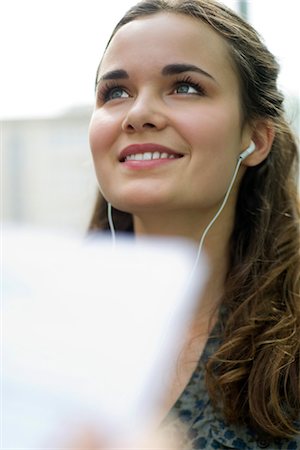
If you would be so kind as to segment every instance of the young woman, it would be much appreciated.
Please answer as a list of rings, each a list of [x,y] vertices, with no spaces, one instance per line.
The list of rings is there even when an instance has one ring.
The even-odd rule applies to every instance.
[[[114,229],[142,235],[182,236],[200,243],[210,262],[211,272],[199,313],[195,319],[178,365],[179,369],[170,389],[163,412],[162,428],[180,431],[180,448],[224,448],[245,449],[252,448],[291,449],[300,448],[299,428],[300,386],[299,204],[297,190],[298,162],[296,141],[284,115],[283,98],[276,85],[279,66],[251,26],[226,7],[211,0],[145,0],[133,7],[116,26],[97,71],[96,86],[96,104],[90,127],[90,141],[100,192],[90,226],[91,230],[107,229],[112,217]]]

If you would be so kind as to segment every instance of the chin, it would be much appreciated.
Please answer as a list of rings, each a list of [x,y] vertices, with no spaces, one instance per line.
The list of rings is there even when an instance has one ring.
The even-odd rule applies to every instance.
[[[133,198],[119,199],[121,198],[115,199],[111,199],[111,204],[116,208],[121,211],[133,214],[136,214],[140,212],[149,212],[152,210],[156,212],[160,210],[161,208],[165,210],[166,206],[170,204],[170,201],[165,199],[149,196],[140,195]]]

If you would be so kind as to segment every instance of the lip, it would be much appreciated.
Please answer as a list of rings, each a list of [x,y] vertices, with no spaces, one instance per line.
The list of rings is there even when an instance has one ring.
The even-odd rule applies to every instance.
[[[119,157],[119,162],[124,163],[126,157],[130,155],[142,153],[142,154],[150,152],[152,153],[157,152],[162,153],[166,153],[169,155],[173,155],[176,157],[170,161],[174,161],[175,158],[176,159],[180,158],[185,155],[182,154],[182,153],[161,145],[152,143],[146,143],[144,144],[132,144],[126,147],[120,152]]]

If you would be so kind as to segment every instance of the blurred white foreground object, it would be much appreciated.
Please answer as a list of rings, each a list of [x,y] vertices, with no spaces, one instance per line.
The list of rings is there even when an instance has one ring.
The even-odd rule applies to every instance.
[[[77,237],[60,236],[34,230],[5,227],[3,233],[3,279],[4,283],[2,303],[2,448],[49,448],[49,438],[57,437],[57,442],[51,445],[61,446],[63,433],[83,423],[91,424],[115,446],[134,441],[147,427],[154,415],[165,390],[171,365],[180,349],[183,334],[192,316],[205,276],[205,271],[201,260],[196,279],[187,283],[196,255],[195,249],[183,241],[152,239],[135,241],[118,238],[116,247],[112,249],[110,239],[101,237],[84,240]]]

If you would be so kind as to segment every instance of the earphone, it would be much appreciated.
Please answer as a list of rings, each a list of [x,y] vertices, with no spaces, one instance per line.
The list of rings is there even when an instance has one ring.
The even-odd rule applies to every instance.
[[[205,229],[200,239],[197,254],[193,268],[190,275],[189,280],[191,280],[199,261],[200,256],[205,238],[210,229],[217,219],[223,210],[226,204],[237,176],[241,163],[251,154],[255,151],[256,147],[254,142],[251,140],[249,147],[240,154],[237,161],[236,167],[226,192],[223,200],[218,210],[214,216]]]
[[[190,275],[189,279],[190,281],[192,277],[198,264],[204,241],[205,238],[210,229],[217,219],[223,210],[226,204],[230,194],[238,173],[241,164],[248,156],[254,152],[256,148],[255,143],[251,140],[249,147],[240,154],[238,158],[234,172],[226,192],[223,200],[218,210],[212,219],[206,227],[200,239],[197,254],[193,268]],[[111,233],[113,246],[115,245],[115,231],[113,223],[112,212],[112,205],[108,202],[108,220]]]
[[[239,159],[243,160],[242,161],[255,151],[256,147],[254,142],[251,140],[250,146],[244,151],[239,155]]]

